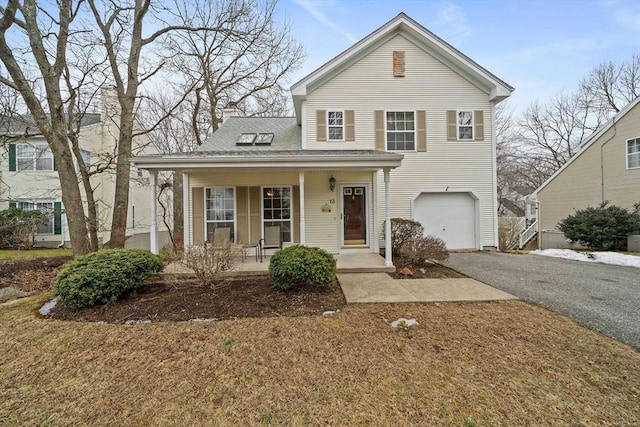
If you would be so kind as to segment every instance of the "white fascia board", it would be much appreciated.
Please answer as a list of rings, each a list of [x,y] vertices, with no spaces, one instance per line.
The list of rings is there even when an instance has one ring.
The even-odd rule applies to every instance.
[[[134,158],[132,162],[137,167],[143,169],[155,169],[170,170],[212,168],[234,169],[239,168],[255,169],[260,168],[266,169],[289,168],[323,169],[332,168],[352,168],[377,169],[386,167],[396,168],[401,165],[402,156],[395,156],[382,159],[364,159],[352,156],[336,157],[327,157],[307,160],[289,157],[274,157],[254,159],[242,158],[220,158],[204,160],[200,158],[186,159],[157,158],[157,159]]]

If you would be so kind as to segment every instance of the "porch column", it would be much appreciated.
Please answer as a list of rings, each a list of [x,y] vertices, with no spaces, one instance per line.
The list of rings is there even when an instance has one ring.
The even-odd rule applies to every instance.
[[[379,212],[378,208],[379,204],[378,199],[379,199],[378,188],[378,170],[372,172],[372,183],[373,205],[373,233],[374,253],[380,254],[379,233],[380,233],[379,226]]]
[[[305,246],[306,242],[306,236],[305,213],[305,175],[304,171],[299,171],[299,200],[300,222],[300,244]]]
[[[183,247],[185,248],[189,246],[191,242],[190,233],[190,229],[191,219],[189,207],[190,205],[190,194],[189,187],[190,181],[188,172],[183,172]]]
[[[390,168],[384,168],[384,175],[385,197],[385,260],[387,266],[393,266],[392,257],[391,232],[390,200],[389,184],[390,182]]]
[[[159,253],[158,242],[157,212],[157,171],[151,169],[149,172],[152,199],[151,200],[151,215],[150,238],[150,249],[152,253],[157,254]]]

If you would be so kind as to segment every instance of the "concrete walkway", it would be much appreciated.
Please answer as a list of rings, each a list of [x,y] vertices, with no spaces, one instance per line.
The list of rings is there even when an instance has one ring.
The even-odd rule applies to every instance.
[[[518,299],[512,295],[469,278],[439,279],[394,279],[384,273],[362,273],[346,274],[338,274],[338,279],[346,299],[348,303],[391,303],[424,302],[480,301],[510,300]]]

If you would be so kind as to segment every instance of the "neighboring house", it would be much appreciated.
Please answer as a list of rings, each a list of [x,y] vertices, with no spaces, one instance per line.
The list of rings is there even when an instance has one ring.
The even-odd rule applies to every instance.
[[[426,233],[442,237],[450,249],[488,249],[497,247],[495,139],[495,105],[509,96],[514,89],[404,14],[399,15],[291,87],[296,116],[292,118],[242,117],[231,109],[225,111],[224,124],[194,153],[139,157],[134,159],[135,164],[154,173],[164,170],[184,170],[185,206],[185,244],[198,244],[211,239],[217,227],[232,228],[232,238],[237,244],[256,243],[264,236],[266,227],[279,226],[283,242],[322,247],[332,253],[379,252],[381,247],[387,248],[387,264],[391,264],[388,220],[392,217],[413,218],[423,223]]]
[[[4,120],[0,125],[0,134],[11,142],[0,145],[0,211],[12,206],[28,210],[39,209],[50,217],[49,224],[37,227],[36,246],[53,247],[70,243],[62,201],[60,183],[52,152],[29,115]],[[103,244],[109,241],[113,198],[115,190],[115,161],[118,117],[113,106],[118,105],[112,88],[103,88],[101,95],[103,99],[101,114],[85,114],[82,119],[79,134],[79,142],[84,163],[92,170],[99,166],[104,167],[111,159],[112,169],[93,176],[92,180],[98,215],[99,242]],[[136,237],[130,241],[135,246],[149,247],[149,233],[151,208],[149,202],[149,179],[146,171],[132,169],[126,236]],[[134,154],[155,154],[159,152],[147,136],[137,136],[134,143]]]
[[[542,248],[569,248],[573,246],[557,228],[559,222],[577,210],[600,205],[603,201],[628,209],[633,209],[635,203],[640,203],[640,98],[638,97],[585,141],[573,157],[527,198],[528,210],[536,208]]]

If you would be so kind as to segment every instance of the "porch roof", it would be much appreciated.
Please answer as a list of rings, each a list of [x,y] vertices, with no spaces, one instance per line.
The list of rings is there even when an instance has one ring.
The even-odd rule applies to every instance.
[[[321,169],[333,168],[374,169],[399,167],[403,158],[403,154],[369,150],[301,150],[241,151],[198,151],[186,153],[143,156],[134,157],[132,160],[136,167],[143,169],[156,170],[173,170],[217,168],[261,168],[276,169],[280,168]]]

